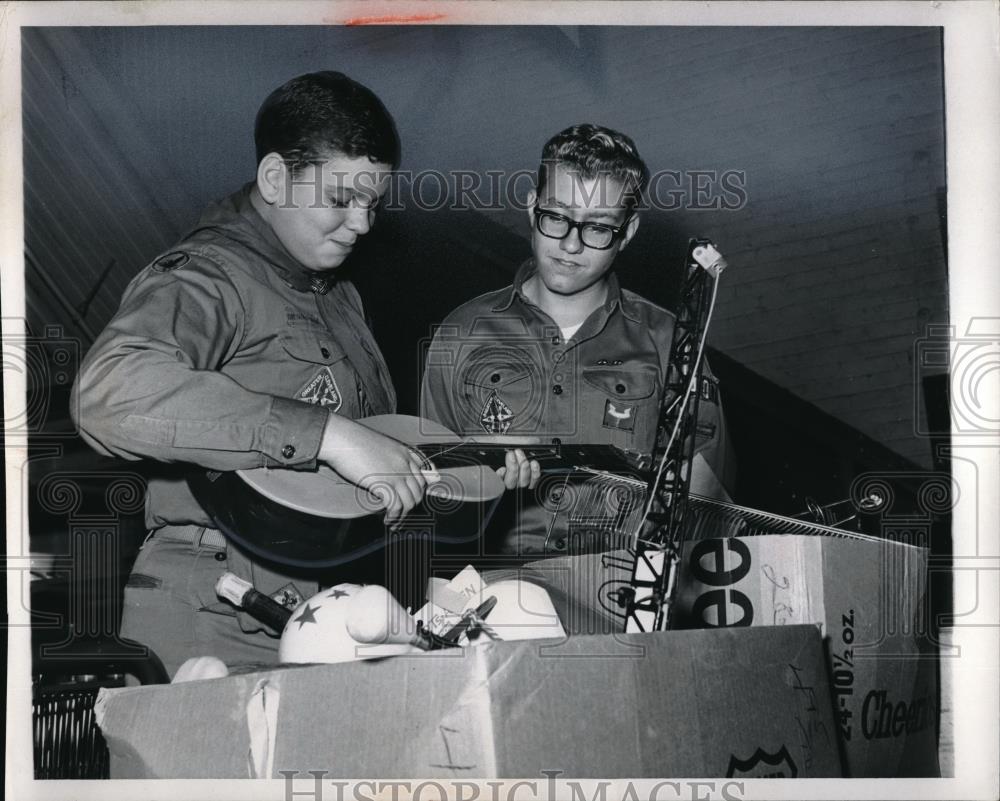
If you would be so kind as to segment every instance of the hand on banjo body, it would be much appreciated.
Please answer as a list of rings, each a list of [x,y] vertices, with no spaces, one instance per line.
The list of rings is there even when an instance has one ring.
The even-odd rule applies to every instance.
[[[391,524],[397,523],[422,500],[426,488],[440,479],[430,462],[406,444],[377,432],[347,418],[331,413],[325,427],[318,457],[349,482],[368,490],[378,497],[386,509],[385,522]]]

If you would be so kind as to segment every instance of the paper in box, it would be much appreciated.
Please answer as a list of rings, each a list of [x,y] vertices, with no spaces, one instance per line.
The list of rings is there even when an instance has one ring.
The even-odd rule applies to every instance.
[[[838,535],[764,535],[697,540],[684,544],[674,623],[683,626],[778,626],[810,622],[821,624],[827,640],[835,713],[844,744],[847,776],[857,777],[938,776],[937,749],[938,705],[935,662],[925,647],[926,633],[919,630],[926,578],[926,550],[900,543],[845,533]]]
[[[545,778],[542,771],[562,771],[562,776],[588,778],[727,776],[837,777],[841,773],[820,632],[816,626],[782,627],[575,637],[560,641],[495,642],[482,647],[355,663],[289,668],[184,684],[105,690],[99,702],[99,722],[110,748],[112,778],[240,778],[324,771],[329,778],[390,777],[456,779],[507,777]]]

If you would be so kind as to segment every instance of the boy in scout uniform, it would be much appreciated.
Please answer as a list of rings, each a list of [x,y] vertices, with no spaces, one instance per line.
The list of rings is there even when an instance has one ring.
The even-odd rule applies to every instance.
[[[636,234],[640,223],[639,204],[649,171],[629,136],[595,125],[576,125],[557,134],[544,147],[535,190],[528,199],[532,255],[517,271],[512,285],[477,297],[452,311],[437,330],[428,353],[421,394],[422,414],[464,435],[529,435],[545,443],[608,443],[641,458],[650,456],[655,442],[664,379],[670,355],[675,318],[672,313],[620,286],[612,265]],[[691,491],[728,500],[723,481],[727,475],[725,430],[715,378],[704,365]],[[553,526],[553,513],[526,501],[514,521],[502,522],[500,540],[487,542],[487,548],[502,554],[533,558],[566,550],[565,531]],[[512,449],[504,471],[507,487],[533,487],[539,479],[538,465]]]
[[[180,465],[149,480],[145,518],[151,533],[140,552],[125,590],[121,635],[151,646],[171,674],[190,656],[215,655],[227,663],[277,661],[277,634],[215,597],[214,583],[226,569],[252,582],[258,590],[290,606],[319,590],[315,577],[265,565],[228,543],[193,497],[183,477],[194,466],[222,471],[273,466],[303,470],[324,462],[350,481],[381,494],[389,522],[398,519],[421,500],[426,485],[437,477],[409,447],[353,422],[357,418],[394,411],[395,395],[383,358],[367,325],[358,291],[337,273],[358,239],[369,231],[378,201],[399,161],[399,143],[392,117],[372,92],[341,73],[321,72],[297,77],[273,92],[259,109],[254,130],[258,165],[253,181],[206,210],[193,232],[139,273],[126,290],[119,309],[86,356],[74,388],[76,421],[84,439],[101,454]]]

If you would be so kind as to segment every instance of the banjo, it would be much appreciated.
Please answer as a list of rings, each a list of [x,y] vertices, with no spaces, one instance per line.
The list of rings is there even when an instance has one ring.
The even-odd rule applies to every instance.
[[[303,471],[284,468],[258,468],[228,472],[200,471],[187,478],[195,498],[226,537],[255,555],[272,562],[302,568],[325,568],[341,565],[385,547],[390,540],[383,528],[363,519],[383,512],[382,501],[368,490],[348,482],[328,466],[321,465],[315,470]],[[452,525],[434,526],[434,539],[448,544],[473,540],[481,534],[506,487],[495,469],[504,465],[506,451],[520,447],[528,458],[539,461],[543,475],[569,475],[584,470],[634,471],[620,450],[609,445],[521,444],[525,440],[483,441],[460,437],[438,423],[411,415],[383,415],[356,420],[364,426],[405,443],[433,463],[441,479],[427,488],[423,502],[406,516],[407,523],[426,521],[458,513],[464,503],[478,506],[475,524],[469,522],[471,515],[457,516]]]

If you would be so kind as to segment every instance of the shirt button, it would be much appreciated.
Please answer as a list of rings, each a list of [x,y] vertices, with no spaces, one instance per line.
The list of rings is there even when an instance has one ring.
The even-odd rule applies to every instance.
[[[562,373],[557,373],[553,376],[556,381],[559,381],[563,380],[564,376]]]
[[[556,550],[562,551],[566,549],[566,539],[562,537],[559,538],[554,541],[554,546]]]
[[[623,383],[618,383],[615,387],[616,392],[620,394],[625,392],[626,391],[626,387]]]
[[[555,395],[561,395],[563,391],[563,389],[561,385],[557,384],[553,386],[552,390]]]
[[[330,354],[330,352],[328,348],[324,347],[322,347],[320,352],[323,358],[329,358]]]
[[[561,439],[558,437],[553,437],[550,443],[556,446],[560,446],[562,443],[561,444]]]
[[[561,343],[561,338],[557,336],[553,336],[551,340],[551,344],[556,345],[562,344]]]
[[[217,552],[213,555],[215,560],[221,562],[226,560],[226,552]]]
[[[282,449],[281,453],[284,458],[289,459],[293,458],[296,452],[295,446],[290,445],[285,445]]]
[[[564,352],[560,351],[555,351],[553,354],[553,359],[555,363],[559,363],[563,361],[565,357]]]
[[[493,373],[490,378],[491,383],[497,383],[500,381],[501,377],[499,373]]]

